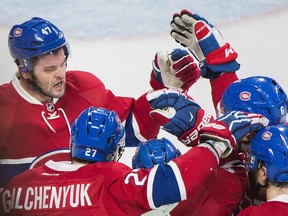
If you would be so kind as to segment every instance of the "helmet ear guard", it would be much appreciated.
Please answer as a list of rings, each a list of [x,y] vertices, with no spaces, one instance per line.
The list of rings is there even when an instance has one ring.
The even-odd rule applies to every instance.
[[[27,67],[23,66],[19,66],[19,70],[24,73],[27,74],[25,73],[29,73],[29,69],[28,71]]]
[[[14,61],[18,67],[20,69],[18,70],[24,73],[28,73],[30,71],[27,67],[27,62],[26,61],[22,59],[23,60],[18,59],[14,59],[16,60]]]

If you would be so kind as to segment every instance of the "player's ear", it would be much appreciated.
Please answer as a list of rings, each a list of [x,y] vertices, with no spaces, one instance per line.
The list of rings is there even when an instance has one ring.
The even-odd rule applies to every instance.
[[[262,172],[262,177],[266,182],[267,178],[267,169],[264,165],[262,168],[261,166]]]
[[[261,166],[256,172],[256,180],[260,186],[265,186],[267,183],[267,170],[265,166]]]

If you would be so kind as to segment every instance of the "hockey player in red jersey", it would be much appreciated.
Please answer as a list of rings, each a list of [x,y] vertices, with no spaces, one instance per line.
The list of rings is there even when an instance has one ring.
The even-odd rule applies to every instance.
[[[7,214],[16,215],[77,215],[81,214],[92,215],[139,215],[157,207],[190,198],[196,193],[200,185],[206,182],[215,171],[219,161],[219,157],[226,157],[232,152],[237,150],[236,141],[240,139],[247,133],[262,129],[267,124],[267,119],[258,114],[239,112],[231,112],[205,126],[199,131],[201,138],[201,143],[184,154],[164,165],[158,165],[150,169],[140,169],[132,170],[129,166],[114,161],[117,157],[117,153],[121,155],[122,150],[124,146],[125,132],[119,117],[115,112],[100,108],[90,107],[82,112],[72,125],[71,130],[71,142],[70,146],[72,163],[48,161],[45,165],[24,172],[13,178],[7,185],[2,194],[2,201],[4,210]],[[194,104],[190,104],[195,119],[198,115],[197,109],[193,109]],[[185,96],[179,94],[179,101],[186,100]]]
[[[200,62],[201,76],[210,80],[213,102],[217,115],[234,110],[238,110],[259,113],[268,118],[271,125],[280,124],[285,124],[286,120],[288,103],[287,96],[282,87],[272,78],[260,76],[249,77],[244,79],[238,80],[236,73],[237,65],[234,61],[238,54],[231,48],[229,44],[224,41],[222,36],[216,28],[204,18],[196,14],[194,14],[186,10],[182,10],[180,14],[174,14],[171,24],[172,30],[171,35],[175,40],[183,45],[187,46],[194,55]],[[253,198],[254,189],[254,183],[250,182],[250,188],[247,197],[243,201],[240,209],[251,205],[255,205],[259,204],[259,199]],[[245,152],[245,149],[249,148],[251,137],[247,137],[241,142],[240,151]],[[241,153],[242,156],[246,154]]]
[[[251,142],[250,153],[247,163],[253,174],[254,179],[261,189],[262,194],[266,199],[268,201],[258,206],[250,206],[241,211],[238,215],[241,216],[259,216],[257,215],[266,216],[284,216],[288,215],[288,162],[287,158],[288,148],[288,126],[282,125],[274,125],[266,128],[258,132]]]
[[[268,77],[258,76],[253,76],[238,81],[231,84],[225,91],[222,97],[221,104],[221,113],[229,112],[233,110],[238,110],[259,113],[269,119],[269,125],[285,125],[286,122],[288,103],[287,95],[279,84],[273,79]],[[252,205],[258,205],[265,201],[259,194],[259,187],[253,179],[253,173],[248,172],[250,183],[249,188],[240,206],[236,210],[234,215],[236,215],[240,210]],[[249,152],[252,136],[243,138],[239,146],[240,153],[243,158],[244,162],[247,157],[247,152]]]
[[[217,115],[234,110],[239,110],[243,111],[259,113],[268,118],[271,125],[278,124],[286,124],[286,119],[288,102],[286,94],[279,84],[272,78],[260,76],[250,77],[239,80],[235,72],[240,68],[236,60],[237,54],[230,44],[225,42],[220,32],[210,23],[205,18],[183,9],[180,13],[175,13],[171,22],[171,35],[175,40],[188,48],[194,55],[198,59],[201,70],[201,76],[210,80],[214,107]],[[240,151],[245,151],[249,148],[249,144],[251,140],[251,136],[246,136],[239,144]],[[243,201],[244,206],[257,204],[258,200],[249,196],[249,200]],[[241,152],[241,157],[246,155]],[[252,192],[250,187],[248,193]],[[203,203],[203,209],[206,209]]]
[[[2,115],[0,123],[0,171],[1,175],[0,182],[0,189],[12,177],[29,168],[32,162],[37,156],[42,155],[42,160],[46,161],[50,158],[61,160],[69,160],[69,153],[62,148],[68,148],[71,124],[80,113],[89,106],[102,107],[115,110],[125,125],[127,141],[127,146],[137,146],[138,142],[157,137],[159,130],[159,125],[149,117],[150,106],[144,94],[137,99],[126,97],[115,96],[110,90],[106,89],[103,83],[91,73],[80,71],[66,71],[66,67],[69,56],[69,46],[63,32],[50,22],[41,18],[34,17],[26,22],[13,26],[10,32],[8,41],[10,52],[17,66],[17,71],[11,82],[0,86],[0,111]],[[183,79],[178,87],[189,88],[188,79]],[[156,81],[161,86],[166,87],[161,78],[161,72]],[[184,74],[194,73],[194,69],[184,70]],[[177,64],[182,64],[181,58]],[[196,69],[196,74],[199,74],[199,69]],[[180,79],[183,74],[177,75]]]
[[[232,214],[243,198],[245,193],[248,188],[248,181],[245,167],[237,151],[233,151],[228,157],[221,158],[219,166],[213,174],[207,181],[202,183],[192,197],[179,203],[170,213],[172,215],[198,215],[196,216],[204,215],[223,216]],[[151,116],[162,125],[163,129],[177,137],[184,145],[193,147],[198,145],[199,137],[199,132],[214,118],[192,100],[188,101],[178,97],[177,92],[169,90],[159,90],[147,95],[147,97],[154,109],[151,113]],[[223,185],[228,186],[223,190]],[[197,119],[194,114],[193,113],[197,113]],[[220,192],[222,196],[218,196]]]

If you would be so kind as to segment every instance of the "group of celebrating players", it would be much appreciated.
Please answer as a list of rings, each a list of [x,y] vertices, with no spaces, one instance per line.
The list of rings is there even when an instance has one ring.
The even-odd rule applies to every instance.
[[[115,96],[94,74],[83,71],[66,71],[70,52],[68,43],[62,31],[49,21],[36,17],[21,24],[13,26],[9,34],[8,43],[11,55],[17,66],[17,71],[11,82],[0,86],[0,110],[2,117],[0,124],[0,162],[1,212],[6,215],[78,215],[83,212],[89,215],[211,215],[215,216],[234,215],[286,215],[288,211],[288,127],[286,123],[288,104],[287,95],[277,81],[270,77],[256,76],[239,79],[236,73],[241,66],[237,61],[237,53],[216,28],[204,18],[187,10],[183,10],[179,13],[175,13],[170,24],[172,38],[184,47],[175,49],[170,53],[157,52],[153,61],[150,83],[153,90],[148,91],[138,98]],[[188,94],[189,88],[201,77],[209,80],[216,116],[211,115]],[[183,155],[167,138],[157,138],[160,128],[177,137],[179,141],[190,148]],[[131,167],[118,161],[126,148],[138,146],[131,162]]]

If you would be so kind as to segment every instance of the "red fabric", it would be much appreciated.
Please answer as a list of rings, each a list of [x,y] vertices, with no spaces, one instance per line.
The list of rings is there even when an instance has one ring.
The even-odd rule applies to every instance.
[[[234,153],[221,162],[221,166],[219,166],[210,178],[206,182],[202,182],[199,186],[196,193],[191,197],[186,200],[180,202],[170,213],[171,216],[216,216],[230,216],[238,206],[242,199],[248,187],[248,182],[244,165],[240,166],[239,167],[240,161],[237,153]],[[190,179],[191,184],[193,184],[194,179]],[[199,167],[202,165],[198,163]]]
[[[90,106],[102,107],[116,111],[123,122],[126,119],[132,110],[139,124],[141,134],[147,139],[156,137],[158,132],[159,126],[149,115],[150,110],[150,105],[146,99],[145,94],[137,100],[127,97],[117,97],[109,90],[105,89],[104,85],[98,78],[88,72],[71,71],[67,73],[67,82],[65,95],[55,103],[55,109],[60,116],[61,124],[56,122],[55,132],[51,131],[40,115],[42,111],[45,117],[48,113],[45,105],[32,104],[23,99],[15,90],[11,84],[7,84],[1,87],[1,93],[0,97],[1,101],[0,110],[2,114],[0,125],[1,142],[0,145],[0,159],[17,159],[23,157],[33,157],[50,150],[61,148],[68,147],[70,137],[68,127],[64,120],[63,113],[56,109],[63,109],[69,121],[70,125],[74,120],[82,111]]]
[[[232,72],[228,72],[219,76],[218,78],[211,82],[211,91],[213,103],[216,112],[217,114],[217,106],[220,101],[221,101],[223,93],[227,89],[230,84],[239,79],[236,73]]]
[[[13,178],[4,190],[2,198],[4,198],[3,203],[6,210],[15,215],[51,215],[69,215],[73,216],[86,215],[97,215],[106,216],[117,215],[121,216],[132,215],[140,215],[150,210],[151,203],[155,197],[163,197],[166,193],[166,188],[159,189],[158,184],[165,181],[169,188],[179,188],[179,190],[174,190],[191,197],[197,192],[199,187],[213,175],[215,168],[218,164],[217,159],[213,153],[207,148],[203,147],[195,147],[175,160],[164,166],[159,167],[157,166],[149,170],[145,169],[133,170],[129,167],[121,163],[115,162],[99,162],[81,167],[77,171],[68,168],[72,165],[60,163],[49,164],[29,170]],[[179,194],[175,194],[175,200],[180,199]],[[171,175],[169,175],[162,169],[167,169]],[[11,206],[7,205],[12,199],[16,202],[11,202]],[[174,166],[169,166],[172,162]],[[179,184],[181,181],[185,185]]]
[[[237,52],[235,51],[234,50],[229,43],[227,43],[221,47],[220,48],[209,53],[206,57],[206,63],[209,64],[214,65],[218,65],[231,62],[235,60],[238,56]]]
[[[53,111],[48,111],[45,104],[37,103],[39,104],[29,102],[19,95],[11,83],[2,85],[0,93],[0,110],[1,114],[0,129],[1,138],[0,145],[0,158],[3,162],[0,167],[5,165],[5,159],[9,165],[10,159],[20,160],[12,163],[20,164],[24,161],[27,163],[32,162],[33,158],[51,151],[62,148],[69,148],[70,135],[68,127],[82,111],[90,106],[101,107],[116,111],[122,121],[126,120],[132,110],[135,121],[134,120],[136,136],[140,134],[147,139],[155,138],[159,131],[159,125],[148,115],[151,110],[145,94],[137,99],[126,97],[115,96],[110,90],[106,89],[102,82],[95,76],[91,73],[78,71],[69,71],[66,75],[66,90],[65,95],[54,104],[55,108]],[[1,171],[1,175],[6,176],[5,172],[12,173],[12,169]],[[58,119],[48,119],[51,114]],[[68,124],[65,119],[65,114],[68,120]],[[138,127],[140,131],[136,131]]]
[[[271,201],[264,203],[259,206],[251,206],[241,211],[238,215],[239,216],[281,216],[287,216],[288,212],[288,203],[276,201]]]

